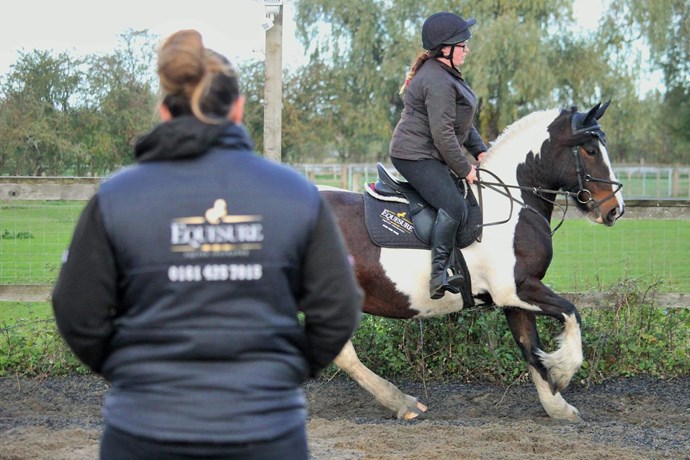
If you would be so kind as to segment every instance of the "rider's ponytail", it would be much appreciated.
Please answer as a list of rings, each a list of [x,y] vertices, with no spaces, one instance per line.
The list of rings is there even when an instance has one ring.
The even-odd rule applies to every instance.
[[[399,91],[399,95],[403,95],[406,89],[410,82],[417,72],[426,61],[436,55],[436,53],[432,51],[424,51],[417,56],[413,62],[404,82]]]

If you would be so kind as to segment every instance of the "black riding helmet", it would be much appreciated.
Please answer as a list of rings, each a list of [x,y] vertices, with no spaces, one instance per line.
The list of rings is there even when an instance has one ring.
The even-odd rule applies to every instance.
[[[474,17],[466,20],[455,14],[450,12],[439,12],[428,17],[425,21],[422,28],[422,42],[424,50],[435,50],[445,45],[454,45],[468,40],[471,36],[470,27],[476,23]]]

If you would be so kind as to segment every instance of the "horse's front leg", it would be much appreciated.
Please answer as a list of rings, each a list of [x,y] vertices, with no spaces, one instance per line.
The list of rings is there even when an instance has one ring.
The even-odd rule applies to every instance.
[[[581,336],[581,318],[574,304],[556,294],[543,284],[538,278],[528,278],[518,287],[518,297],[523,301],[538,308],[537,314],[542,314],[550,316],[556,319],[564,325],[563,333],[556,339],[560,347],[552,353],[547,353],[537,348],[536,353],[547,370],[548,381],[554,394],[564,389],[570,382],[572,378],[582,365],[583,359]]]
[[[524,357],[528,364],[528,369],[538,392],[539,399],[545,411],[551,418],[573,421],[581,421],[579,411],[567,402],[558,391],[554,393],[548,381],[548,371],[540,359],[541,345],[536,325],[535,313],[517,308],[505,308],[504,311],[511,331],[516,342],[520,348]]]
[[[375,397],[376,400],[385,407],[393,411],[399,419],[408,420],[412,420],[423,414],[427,410],[426,406],[413,397],[403,393],[394,385],[376,374],[361,363],[351,342],[349,340],[334,361],[335,364],[342,369],[362,387]]]

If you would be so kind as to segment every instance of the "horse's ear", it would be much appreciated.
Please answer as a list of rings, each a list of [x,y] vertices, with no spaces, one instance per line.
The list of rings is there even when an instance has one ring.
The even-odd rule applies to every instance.
[[[575,112],[572,117],[571,124],[571,131],[573,135],[588,129],[600,128],[597,120],[604,114],[610,102],[610,100],[603,105],[599,102],[587,112]]]
[[[598,120],[603,116],[611,101],[611,99],[610,99],[602,105],[597,111],[595,118]]]
[[[593,120],[596,119],[596,116],[601,106],[601,103],[598,103],[587,113],[582,123],[582,127],[586,127],[591,125],[592,123],[593,125]]]

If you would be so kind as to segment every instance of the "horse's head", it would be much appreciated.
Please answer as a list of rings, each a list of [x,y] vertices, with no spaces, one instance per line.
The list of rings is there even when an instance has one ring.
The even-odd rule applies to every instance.
[[[611,226],[624,214],[624,204],[621,192],[622,185],[616,178],[607,152],[605,134],[598,121],[606,111],[610,101],[602,105],[598,104],[586,112],[578,112],[576,108],[562,112],[549,127],[550,139],[554,169],[559,170],[558,183],[559,188],[570,193],[578,207],[594,222]]]

